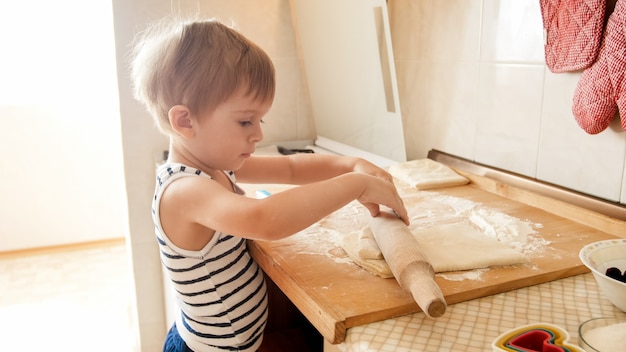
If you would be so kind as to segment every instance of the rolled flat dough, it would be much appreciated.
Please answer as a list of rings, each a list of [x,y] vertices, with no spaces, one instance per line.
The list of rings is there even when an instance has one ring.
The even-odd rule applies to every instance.
[[[468,179],[457,173],[449,167],[431,159],[418,159],[402,163],[394,164],[389,167],[389,173],[399,180],[406,183],[412,187],[422,190],[437,188],[450,187],[462,185],[469,183]]]
[[[528,262],[528,258],[518,251],[490,236],[483,233],[466,221],[444,224],[421,229],[416,229],[412,231],[424,254],[436,272],[458,271],[526,263]],[[346,235],[343,239],[342,247],[354,262],[377,276],[388,278],[393,276],[384,259],[368,259],[360,257],[357,248],[367,245],[365,243],[359,244],[359,232],[354,232]],[[370,250],[375,251],[379,246]]]

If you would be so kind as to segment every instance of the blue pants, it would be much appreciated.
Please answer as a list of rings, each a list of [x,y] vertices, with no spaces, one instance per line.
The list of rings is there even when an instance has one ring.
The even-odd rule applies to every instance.
[[[177,330],[175,322],[167,334],[164,344],[163,352],[193,352],[186,344],[180,336]]]

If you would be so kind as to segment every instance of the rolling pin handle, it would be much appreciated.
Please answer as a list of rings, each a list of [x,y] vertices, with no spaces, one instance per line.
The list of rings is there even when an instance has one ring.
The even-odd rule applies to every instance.
[[[372,232],[394,276],[402,288],[410,292],[418,306],[430,317],[439,317],[446,311],[446,302],[441,290],[434,280],[434,269],[420,249],[419,245],[405,224],[394,215],[388,212],[383,212],[377,217],[373,217],[370,222]]]
[[[414,299],[418,305],[426,315],[432,318],[440,317],[445,313],[447,306],[443,293],[433,279],[434,271],[430,264],[422,261],[414,263],[409,266],[410,270],[405,270],[401,275],[400,282],[402,286],[407,286],[406,289],[410,291]]]
[[[428,307],[427,311],[425,313],[430,317],[436,318],[441,316],[445,313],[447,306],[445,301],[437,300],[431,303]]]

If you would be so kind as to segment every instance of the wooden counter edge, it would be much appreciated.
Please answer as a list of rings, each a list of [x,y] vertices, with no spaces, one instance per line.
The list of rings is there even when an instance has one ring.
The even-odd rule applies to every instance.
[[[579,206],[545,196],[539,194],[528,190],[523,189],[486,177],[455,169],[455,171],[462,175],[470,180],[470,184],[478,188],[486,191],[545,211],[567,219],[622,238],[626,235],[626,222],[596,212]]]
[[[265,272],[279,288],[319,332],[328,341],[332,344],[338,344],[344,341],[346,336],[346,317],[342,316],[337,310],[332,307],[319,307],[315,300],[311,298],[311,293],[304,292],[300,286],[286,272],[282,270],[260,246],[255,241],[248,241],[248,248],[251,255]]]

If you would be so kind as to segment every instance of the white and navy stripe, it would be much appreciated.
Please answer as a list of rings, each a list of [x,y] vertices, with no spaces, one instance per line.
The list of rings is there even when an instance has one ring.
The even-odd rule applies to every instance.
[[[199,170],[179,164],[167,164],[159,167],[152,211],[155,227],[155,231],[161,254],[161,260],[174,289],[180,311],[176,324],[179,334],[190,348],[197,352],[208,351],[255,351],[259,348],[267,318],[267,294],[263,273],[248,252],[245,239],[227,234],[216,232],[210,242],[200,251],[190,251],[179,248],[169,241],[161,226],[158,209],[162,193],[166,187],[180,177],[211,177]],[[236,186],[233,173],[228,173],[235,192],[243,194],[242,190]]]

